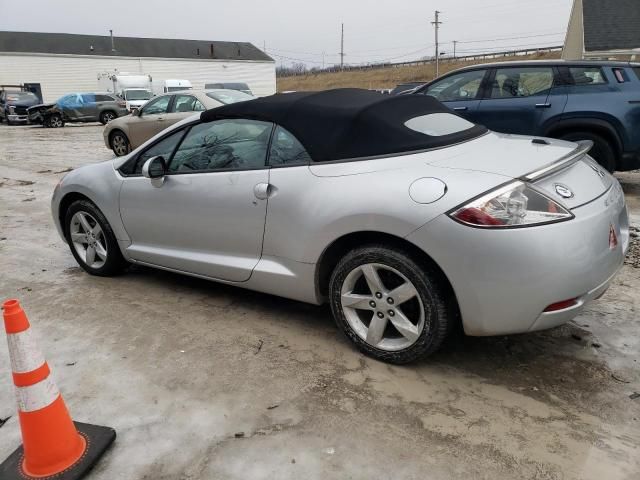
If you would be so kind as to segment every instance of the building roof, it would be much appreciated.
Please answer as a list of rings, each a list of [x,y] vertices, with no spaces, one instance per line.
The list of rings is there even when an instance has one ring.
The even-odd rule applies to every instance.
[[[180,59],[207,59],[232,60],[273,61],[273,59],[249,42],[232,42],[174,39],[143,38],[123,37],[114,36],[114,51],[111,46],[111,40],[109,36],[86,35],[59,33],[14,32],[0,31],[0,52],[26,53],[89,55],[103,56],[148,57]]]
[[[203,112],[200,119],[204,122],[225,119],[242,118],[276,123],[289,131],[300,141],[314,161],[319,162],[398,154],[447,146],[474,138],[487,132],[487,128],[466,122],[470,128],[453,133],[440,135],[427,135],[409,127],[404,123],[419,116],[437,113],[453,116],[452,112],[433,97],[422,95],[390,96],[367,90],[346,88],[316,92],[301,92],[282,94],[226,105]]]
[[[584,46],[586,52],[640,49],[640,0],[583,0]]]

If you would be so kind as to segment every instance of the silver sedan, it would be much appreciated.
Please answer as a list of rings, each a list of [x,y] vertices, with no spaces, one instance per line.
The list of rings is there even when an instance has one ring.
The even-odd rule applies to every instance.
[[[131,262],[221,282],[314,304],[329,303],[338,327],[365,353],[385,361],[404,363],[436,351],[452,328],[460,322],[468,335],[497,335],[527,332],[555,327],[575,317],[587,303],[603,294],[622,265],[629,242],[627,210],[620,184],[588,156],[589,145],[536,138],[496,134],[452,114],[434,100],[412,96],[391,97],[357,90],[280,95],[226,106],[191,117],[162,132],[125,157],[83,167],[68,174],[55,189],[52,204],[54,222],[80,266],[90,274],[106,276],[121,272]]]

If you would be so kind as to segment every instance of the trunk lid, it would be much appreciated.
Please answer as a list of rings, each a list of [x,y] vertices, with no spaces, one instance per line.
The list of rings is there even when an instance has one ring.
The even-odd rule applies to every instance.
[[[478,153],[478,149],[473,153],[441,158],[429,163],[434,166],[482,171],[526,180],[552,198],[570,209],[575,208],[590,202],[606,193],[613,183],[614,178],[585,153],[580,153],[578,144],[549,139],[539,140],[532,137],[498,134],[490,134],[483,139],[487,143],[479,149],[485,152],[491,152],[491,157],[481,157]]]

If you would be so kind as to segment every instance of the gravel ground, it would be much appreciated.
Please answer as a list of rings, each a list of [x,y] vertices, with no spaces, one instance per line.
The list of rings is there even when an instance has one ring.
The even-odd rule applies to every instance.
[[[568,325],[542,333],[496,338],[453,337],[439,354],[417,364],[401,367],[386,365],[361,356],[339,335],[327,309],[139,267],[118,278],[91,278],[77,267],[66,245],[58,237],[50,219],[49,198],[56,183],[69,168],[111,158],[97,125],[69,126],[59,130],[0,125],[0,296],[21,299],[75,420],[116,427],[118,440],[90,477],[95,480],[258,479],[451,479],[640,479],[640,399],[633,394],[640,391],[638,313],[640,305],[639,245],[635,236],[629,258],[609,291]],[[10,418],[0,428],[0,459],[6,458],[20,442],[10,370],[6,360],[0,362],[0,419]],[[640,172],[619,174],[630,208],[633,233],[640,234]]]

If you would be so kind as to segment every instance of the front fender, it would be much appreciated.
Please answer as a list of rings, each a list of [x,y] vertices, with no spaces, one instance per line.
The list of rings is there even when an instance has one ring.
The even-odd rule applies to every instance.
[[[52,199],[52,215],[58,231],[64,239],[63,228],[61,221],[61,209],[67,208],[71,199],[80,196],[85,197],[97,206],[105,216],[111,227],[118,241],[130,241],[121,219],[119,209],[119,195],[123,179],[114,168],[112,160],[79,168],[67,174],[55,189]]]

